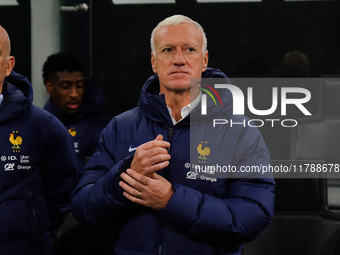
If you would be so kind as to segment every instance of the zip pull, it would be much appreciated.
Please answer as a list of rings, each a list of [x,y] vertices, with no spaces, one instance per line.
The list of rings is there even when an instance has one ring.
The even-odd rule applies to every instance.
[[[169,127],[168,134],[168,142],[170,143],[170,147],[167,149],[169,154],[170,154],[170,152],[172,145],[171,147],[173,132],[174,128],[173,127]]]
[[[168,138],[172,138],[173,132],[174,127],[173,129],[173,127],[169,127],[168,136]]]

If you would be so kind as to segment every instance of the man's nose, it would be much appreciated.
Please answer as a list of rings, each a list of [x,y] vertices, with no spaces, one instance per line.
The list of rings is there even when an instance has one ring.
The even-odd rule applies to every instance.
[[[72,97],[78,97],[79,94],[77,89],[76,86],[72,85],[74,86],[71,86],[69,93],[69,96]]]
[[[177,65],[181,65],[185,64],[185,57],[183,53],[182,49],[177,49],[174,57],[174,64]]]

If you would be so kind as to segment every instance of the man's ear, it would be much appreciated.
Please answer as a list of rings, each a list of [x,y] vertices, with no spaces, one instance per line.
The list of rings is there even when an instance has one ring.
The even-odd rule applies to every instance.
[[[203,68],[202,72],[204,72],[206,69],[208,65],[208,50],[206,50],[203,56]]]
[[[14,67],[15,63],[15,58],[13,56],[9,56],[8,58],[7,56],[7,64],[6,73],[6,77],[10,75]]]
[[[45,87],[48,94],[51,95],[52,93],[52,83],[50,81],[46,81],[45,83]]]
[[[155,57],[153,52],[151,52],[151,62],[152,68],[154,73],[157,73],[156,61],[156,57]]]

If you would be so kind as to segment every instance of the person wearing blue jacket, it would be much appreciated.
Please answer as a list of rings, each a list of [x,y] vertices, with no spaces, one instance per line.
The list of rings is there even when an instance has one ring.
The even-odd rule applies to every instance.
[[[200,173],[198,169],[192,167],[200,164],[215,163],[234,166],[238,169],[248,166],[257,166],[269,164],[270,157],[263,139],[257,128],[239,125],[232,126],[220,125],[211,131],[211,121],[222,110],[211,101],[207,103],[208,116],[201,116],[200,102],[203,97],[198,82],[190,82],[202,78],[220,78],[227,82],[228,78],[221,71],[207,67],[208,62],[207,41],[202,27],[196,22],[186,16],[174,15],[160,22],[153,31],[151,37],[151,62],[153,70],[156,74],[150,77],[143,86],[140,97],[138,107],[114,117],[102,133],[98,149],[82,171],[80,180],[72,196],[72,206],[74,215],[82,222],[102,227],[117,226],[121,229],[114,254],[228,254],[241,255],[244,242],[254,240],[264,228],[272,221],[274,206],[274,191],[275,183],[271,176],[262,176],[257,174],[239,175],[231,173],[217,179],[213,173]],[[236,122],[242,122],[246,117],[232,115],[232,97],[229,89],[220,94],[223,107],[223,116]],[[215,157],[218,150],[222,157]]]
[[[73,147],[72,138],[62,123],[50,113],[32,104],[33,96],[32,86],[25,77],[12,71],[15,63],[14,57],[10,55],[10,39],[5,29],[0,26],[0,138],[0,255],[42,255],[51,254],[54,235],[70,210],[70,195],[76,184],[77,180],[76,159]]]
[[[88,80],[84,78],[85,65],[81,58],[73,52],[59,52],[49,56],[43,66],[43,71],[42,75],[46,90],[50,96],[44,107],[44,109],[56,116],[64,125],[72,136],[78,163],[78,172],[84,166],[87,160],[91,157],[97,146],[101,132],[111,119],[108,113],[106,102],[104,95],[100,88]],[[63,254],[73,252],[71,248],[77,246],[78,243],[82,244],[82,248],[76,247],[77,251],[83,254],[90,251],[92,247],[85,245],[87,239],[91,239],[95,236],[99,236],[99,232],[85,226],[77,221],[70,212],[57,234],[54,247],[53,254]],[[71,247],[68,243],[72,243]]]
[[[56,116],[65,126],[73,137],[75,150],[77,157],[79,170],[83,167],[86,161],[94,152],[98,143],[101,131],[107,125],[111,118],[108,113],[107,108],[106,101],[103,93],[99,87],[90,82],[85,81],[84,74],[85,65],[81,59],[76,54],[69,52],[59,52],[48,57],[43,66],[43,72],[42,74],[46,90],[50,96],[49,100],[45,104],[44,109]]]

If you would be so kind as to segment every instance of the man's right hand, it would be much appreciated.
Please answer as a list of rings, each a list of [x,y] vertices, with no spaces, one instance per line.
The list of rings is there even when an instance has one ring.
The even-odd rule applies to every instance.
[[[163,135],[158,135],[155,140],[147,142],[141,145],[137,148],[130,167],[132,169],[139,173],[149,177],[154,173],[168,166],[169,164],[170,156],[167,149],[170,147],[170,143],[166,141],[163,141]]]

